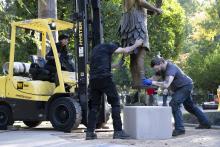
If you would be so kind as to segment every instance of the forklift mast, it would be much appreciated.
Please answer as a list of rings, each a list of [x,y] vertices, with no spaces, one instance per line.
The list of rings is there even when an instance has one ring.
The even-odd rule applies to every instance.
[[[82,109],[84,116],[81,118],[83,118],[82,123],[87,124],[88,102],[88,74],[87,69],[88,71],[89,57],[89,53],[93,47],[97,45],[98,44],[102,43],[103,37],[103,33],[100,9],[100,0],[74,0],[74,9],[73,20],[77,25],[75,32],[74,38],[75,40],[75,47],[77,54],[77,58],[78,66],[77,64],[78,80],[78,95]]]

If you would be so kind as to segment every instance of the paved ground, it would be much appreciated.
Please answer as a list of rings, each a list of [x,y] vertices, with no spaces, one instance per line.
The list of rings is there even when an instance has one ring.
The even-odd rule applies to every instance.
[[[0,146],[5,146],[9,147],[16,146],[27,146],[25,147],[34,146],[41,147],[45,146],[56,147],[66,147],[70,146],[83,147],[132,147],[136,146],[141,147],[220,147],[220,129],[200,130],[196,130],[192,127],[186,127],[186,134],[181,136],[166,140],[115,140],[111,139],[112,137],[112,129],[106,130],[98,130],[101,131],[97,133],[99,139],[90,141],[87,141],[84,139],[85,135],[83,132],[84,128],[83,126],[71,133],[65,133],[56,131],[52,129],[51,125],[47,122],[34,129],[30,129],[26,127],[20,122],[15,124],[21,126],[20,130],[14,131],[0,131]]]

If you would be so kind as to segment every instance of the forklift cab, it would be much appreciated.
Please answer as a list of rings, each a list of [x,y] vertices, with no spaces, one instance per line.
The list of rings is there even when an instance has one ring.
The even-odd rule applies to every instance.
[[[31,55],[30,58],[31,63],[29,72],[33,74],[33,79],[35,80],[39,80],[41,79],[36,79],[36,76],[39,76],[39,74],[45,75],[49,74],[50,71],[48,71],[44,69],[44,65],[46,64],[45,58],[46,52],[46,37],[47,35],[50,42],[51,48],[53,52],[57,71],[57,75],[59,84],[56,88],[57,89],[56,91],[61,93],[65,93],[64,83],[63,76],[61,69],[60,61],[58,55],[55,43],[52,33],[54,31],[58,31],[72,29],[76,26],[74,24],[59,20],[48,18],[50,19],[38,19],[28,20],[20,22],[13,22],[12,25],[11,39],[10,56],[9,69],[8,74],[9,72],[9,77],[12,78],[13,77],[14,65],[15,43],[16,31],[17,28],[20,28],[32,30],[38,32],[43,35],[42,36],[41,47],[39,56],[35,55]],[[38,72],[35,71],[38,70]]]

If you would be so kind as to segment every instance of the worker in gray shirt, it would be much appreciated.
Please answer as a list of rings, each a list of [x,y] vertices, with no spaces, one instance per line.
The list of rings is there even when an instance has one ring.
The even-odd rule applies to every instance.
[[[157,73],[160,72],[163,77],[165,77],[161,83],[157,81],[158,77],[156,76],[151,77],[153,78],[148,79],[144,78],[142,81],[144,85],[153,85],[158,86],[162,88],[170,88],[174,93],[172,94],[172,98],[169,104],[171,106],[174,119],[175,123],[175,128],[172,135],[175,136],[182,135],[180,134],[185,134],[185,131],[183,123],[183,118],[182,113],[180,109],[181,104],[183,104],[184,108],[190,113],[195,115],[200,123],[198,127],[195,128],[198,129],[210,129],[211,127],[210,123],[208,119],[202,111],[196,106],[192,100],[192,95],[191,95],[193,87],[193,83],[192,79],[183,72],[178,66],[171,62],[165,60],[161,57],[155,57],[151,62],[151,66]]]

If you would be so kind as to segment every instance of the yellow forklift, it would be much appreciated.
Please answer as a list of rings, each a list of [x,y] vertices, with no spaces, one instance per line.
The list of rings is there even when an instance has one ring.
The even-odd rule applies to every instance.
[[[89,4],[87,0],[75,0],[74,6],[75,10],[73,19],[73,23],[63,21],[49,18],[47,19],[35,19],[18,22],[13,22],[11,25],[11,31],[10,54],[9,62],[3,66],[4,76],[0,76],[0,129],[7,129],[7,126],[13,125],[14,121],[23,121],[28,127],[36,127],[43,121],[50,121],[53,127],[57,130],[68,132],[76,128],[81,124],[87,125],[88,105],[89,98],[88,97],[88,81],[87,70],[89,62],[88,57],[89,48],[91,48],[97,44],[101,43],[102,33],[99,4],[100,2],[96,0]],[[74,30],[74,40],[77,59],[76,70],[77,72],[62,71],[60,61],[53,36],[53,32],[58,31],[63,31],[66,30]],[[16,48],[15,50],[16,38],[16,32],[18,29],[22,29],[34,31],[40,33],[41,39],[40,41],[41,47],[40,57],[39,55],[30,56],[32,57],[31,63],[27,63],[14,61]],[[46,40],[48,39],[54,55],[57,73],[56,81],[47,80],[47,79],[34,76],[34,71],[38,71],[36,75],[48,76],[50,71],[45,70],[43,67],[45,63],[46,47]],[[103,97],[102,106],[100,106],[102,111],[99,115],[99,121],[97,127],[101,127],[102,124],[106,122],[109,116],[109,112],[105,111],[107,107],[104,96]],[[94,18],[89,24],[87,11],[88,7],[92,10]],[[89,39],[89,31],[92,32],[91,39]],[[89,28],[93,29],[90,31]]]

